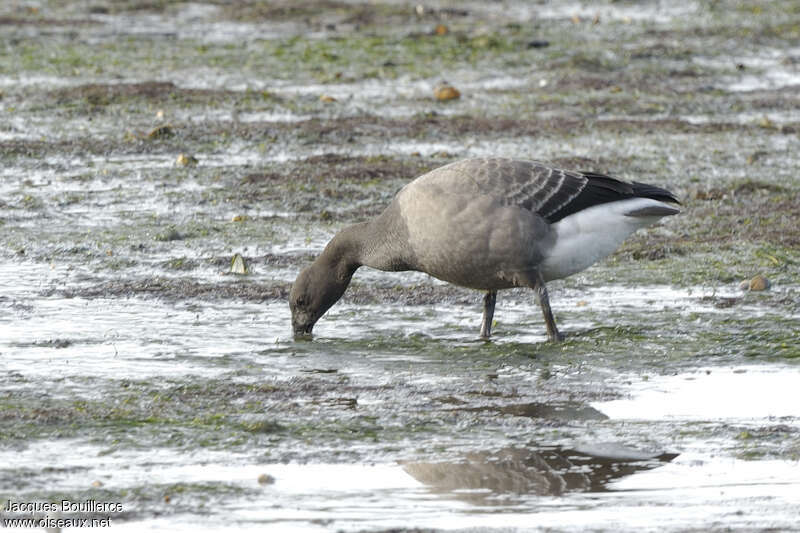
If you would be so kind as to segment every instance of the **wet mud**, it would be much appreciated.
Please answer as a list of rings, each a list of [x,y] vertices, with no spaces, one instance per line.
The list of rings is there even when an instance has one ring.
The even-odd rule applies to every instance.
[[[797,174],[800,139],[800,13],[795,2],[581,3],[540,2],[408,4],[392,2],[72,2],[49,0],[0,6],[0,297],[0,502],[103,501],[123,504],[111,517],[113,530],[442,531],[791,531],[800,520],[800,398],[795,384],[800,380],[800,179]],[[286,299],[294,278],[342,227],[378,214],[409,179],[459,158],[491,155],[526,158],[663,185],[681,197],[683,213],[631,237],[614,255],[575,277],[550,285],[551,303],[566,341],[551,345],[530,290],[500,292],[491,343],[478,339],[482,295],[417,274],[359,270],[343,299],[318,323],[313,340],[293,340]],[[445,81],[460,91],[459,99],[438,101],[433,88]]]

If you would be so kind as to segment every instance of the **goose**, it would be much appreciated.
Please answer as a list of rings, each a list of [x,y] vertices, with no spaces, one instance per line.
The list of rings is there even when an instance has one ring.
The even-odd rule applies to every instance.
[[[550,306],[546,283],[578,273],[612,253],[632,233],[680,210],[678,197],[664,188],[637,182],[627,182],[599,173],[558,169],[538,161],[491,157],[460,160],[425,173],[403,187],[378,217],[343,228],[331,240],[319,256],[299,273],[288,294],[294,337],[309,337],[319,318],[342,297],[358,267],[365,266],[385,271],[420,271],[450,283],[484,292],[480,338],[489,339],[498,290],[516,287],[531,287],[542,311],[548,338],[550,342],[562,341]]]

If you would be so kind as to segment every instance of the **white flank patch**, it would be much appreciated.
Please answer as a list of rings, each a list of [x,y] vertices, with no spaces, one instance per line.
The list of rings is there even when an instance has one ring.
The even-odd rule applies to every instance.
[[[585,209],[566,217],[553,225],[556,232],[556,243],[543,263],[541,272],[545,281],[563,278],[581,271],[607,256],[617,249],[626,238],[638,229],[655,223],[662,216],[629,216],[625,214],[645,208],[658,206],[674,209],[674,206],[648,198],[632,198],[598,205]]]

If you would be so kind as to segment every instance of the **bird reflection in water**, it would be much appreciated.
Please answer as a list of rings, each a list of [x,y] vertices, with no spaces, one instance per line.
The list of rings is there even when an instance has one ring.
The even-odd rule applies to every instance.
[[[572,491],[598,492],[607,490],[606,485],[611,481],[645,470],[655,468],[675,458],[679,454],[667,453],[647,453],[612,443],[580,446],[569,448],[554,446],[534,446],[505,448],[495,452],[477,452],[466,454],[461,461],[450,463],[407,463],[403,465],[406,472],[419,481],[437,492],[453,492],[458,498],[475,503],[489,504],[494,497],[502,496],[504,501],[515,495],[560,495]]]

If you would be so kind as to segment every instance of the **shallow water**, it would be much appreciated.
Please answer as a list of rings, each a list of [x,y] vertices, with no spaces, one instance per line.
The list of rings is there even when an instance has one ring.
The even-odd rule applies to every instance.
[[[122,512],[110,514],[112,530],[402,531],[407,530],[583,531],[792,530],[800,520],[800,341],[800,291],[797,220],[798,160],[796,6],[788,1],[753,7],[737,1],[720,6],[507,2],[502,11],[483,3],[431,3],[411,10],[402,2],[297,5],[297,11],[245,4],[86,5],[50,0],[37,6],[0,6],[0,119],[0,502],[121,502]],[[587,271],[548,287],[565,343],[550,345],[530,290],[500,293],[491,343],[478,340],[481,296],[418,274],[360,270],[344,298],[318,323],[312,342],[292,339],[286,296],[295,275],[341,227],[375,214],[410,177],[461,157],[489,155],[534,158],[661,184],[681,195],[685,212],[631,238],[621,251]],[[443,78],[463,91],[458,102],[438,103],[430,93]],[[761,272],[773,283],[765,292],[742,292],[738,283]],[[230,274],[231,257],[243,255],[249,274]],[[197,167],[176,164],[180,153],[195,155]],[[169,133],[149,135],[165,123]],[[449,33],[433,35],[440,22]]]
[[[573,307],[567,331],[577,337],[566,350],[543,348],[544,333],[532,305],[515,300],[498,310],[498,335],[491,345],[474,341],[480,311],[476,306],[392,306],[385,320],[374,321],[377,308],[341,304],[319,327],[315,342],[295,344],[289,337],[285,304],[161,303],[157,301],[35,297],[35,288],[61,282],[69,273],[57,268],[16,266],[3,270],[6,286],[14,288],[4,296],[3,344],[6,403],[41,402],[53,409],[71,409],[85,401],[90,412],[109,402],[132,402],[132,397],[118,394],[128,386],[151,399],[194,383],[205,406],[189,412],[197,419],[241,401],[235,393],[205,389],[230,384],[310,387],[310,397],[295,396],[286,417],[272,400],[239,416],[263,423],[268,442],[194,445],[180,438],[175,446],[139,426],[157,425],[186,431],[183,421],[144,421],[136,418],[166,416],[145,403],[136,414],[91,414],[89,435],[71,428],[67,438],[12,439],[2,458],[6,488],[24,473],[23,495],[76,494],[129,502],[119,528],[165,529],[175,525],[213,530],[275,526],[286,532],[394,528],[545,527],[574,532],[608,523],[625,530],[690,528],[699,523],[743,527],[791,528],[796,523],[800,469],[797,459],[779,459],[797,453],[800,422],[797,367],[790,365],[707,366],[674,375],[619,374],[609,352],[596,344],[613,343],[614,331],[592,333],[598,315],[611,314],[630,328],[642,328],[641,317],[674,310],[711,320],[725,311],[701,303],[708,290],[659,287],[599,287],[573,295],[566,288],[557,306]],[[677,458],[593,487],[551,495],[475,487],[440,489],[415,479],[402,465],[419,457],[457,473],[463,458],[474,452],[510,446],[533,451],[611,440],[644,449],[679,453]],[[305,418],[313,425],[319,416],[356,433],[350,438],[287,426]],[[152,507],[177,507],[168,520],[150,515]],[[130,423],[136,436],[120,441],[112,437]],[[516,476],[512,464],[494,472],[493,476]],[[397,412],[398,401],[427,415]],[[322,384],[297,381],[297,376],[321,376]],[[170,496],[170,504],[155,502],[150,492]],[[274,477],[274,483],[262,486],[257,479],[262,473]],[[357,431],[375,435],[364,441]],[[103,491],[87,488],[99,481]],[[201,433],[225,428],[197,428]]]

